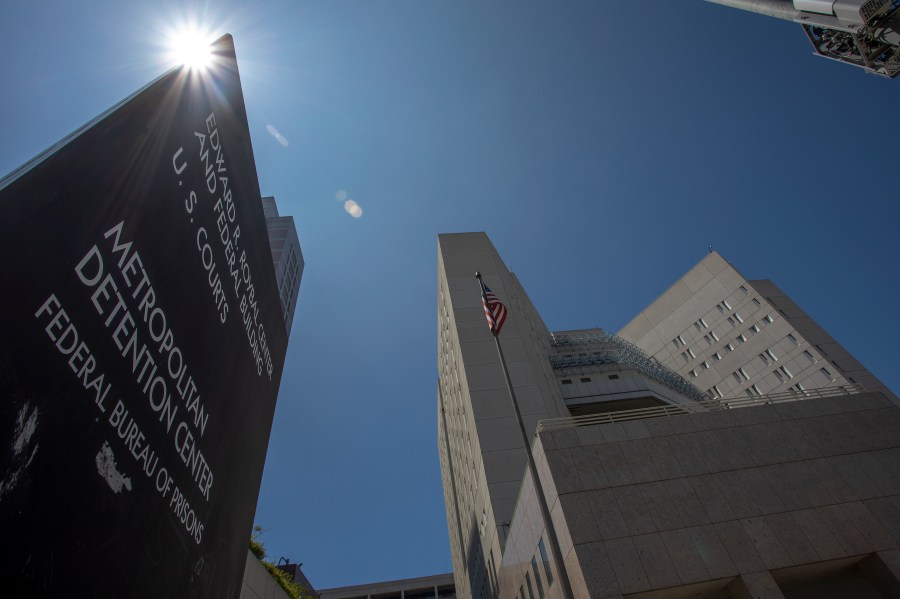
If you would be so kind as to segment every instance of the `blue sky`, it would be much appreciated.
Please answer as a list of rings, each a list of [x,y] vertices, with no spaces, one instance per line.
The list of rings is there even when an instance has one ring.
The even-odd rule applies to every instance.
[[[256,517],[271,555],[299,561],[318,588],[445,572],[451,570],[436,445],[436,233],[485,230],[521,281],[551,329],[620,328],[714,247],[748,278],[771,278],[891,388],[899,391],[898,352],[900,181],[896,159],[897,131],[891,116],[900,102],[900,84],[815,57],[799,26],[695,0],[638,2],[419,0],[167,3],[98,1],[83,3],[38,1],[3,4],[0,13],[3,91],[0,97],[0,173],[8,172],[166,70],[161,43],[166,28],[190,18],[235,38],[262,193],[276,195],[282,213],[295,216],[306,263]],[[335,197],[342,189],[363,211],[354,219]]]

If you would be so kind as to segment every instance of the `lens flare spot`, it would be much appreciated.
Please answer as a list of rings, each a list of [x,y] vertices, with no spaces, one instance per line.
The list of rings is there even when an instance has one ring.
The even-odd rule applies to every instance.
[[[352,199],[349,199],[344,202],[344,210],[354,218],[359,218],[362,216],[363,212],[362,208]]]
[[[283,146],[287,147],[290,144],[286,137],[279,132],[275,127],[270,124],[268,124],[266,128],[269,133]]]

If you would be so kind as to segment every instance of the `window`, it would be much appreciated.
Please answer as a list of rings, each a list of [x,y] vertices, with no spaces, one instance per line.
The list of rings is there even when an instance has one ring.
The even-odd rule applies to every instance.
[[[739,343],[742,343],[746,341],[746,338],[744,334],[740,334],[736,339]]]
[[[843,372],[843,370],[838,364],[836,361],[832,360],[832,364],[834,365],[837,370]]]
[[[685,363],[687,363],[691,360],[686,352],[682,352],[681,355],[684,360]]]
[[[734,348],[732,344],[729,342],[724,347],[724,349],[728,352],[734,351],[733,350]]]
[[[721,360],[721,356],[719,352],[715,352],[712,356],[715,361],[717,361]]]
[[[856,384],[856,382],[853,377],[847,377],[848,381],[853,384]]]
[[[720,313],[724,314],[725,310],[721,303],[719,304],[717,304],[716,307],[719,311]]]
[[[755,395],[762,395],[762,394],[758,388],[754,383],[750,388],[757,394]]]
[[[760,329],[758,325],[756,324],[755,324],[750,328],[755,332],[760,332]]]
[[[825,368],[821,368],[820,371],[821,373],[827,377],[827,378],[832,379],[832,375],[830,371],[829,370]]]
[[[736,382],[740,384],[741,383],[743,382],[739,374],[736,371],[732,373],[732,375]]]
[[[713,343],[713,341],[709,334],[708,334],[704,336],[704,338],[706,341],[708,346],[711,346]]]
[[[812,354],[808,351],[804,349],[803,355],[809,360],[810,364],[815,364],[816,360]]]
[[[689,374],[690,378],[696,378],[697,374],[696,370],[692,369],[693,370],[690,370],[688,374]]]
[[[739,368],[738,371],[742,377],[746,380],[749,380],[749,377],[743,369],[744,368]]]
[[[695,328],[698,332],[701,331],[701,327],[699,322],[695,322],[694,325]]]
[[[743,285],[742,284],[739,288],[739,290],[743,292],[745,295],[749,293],[747,288]]]
[[[760,355],[759,353],[759,357],[765,366],[769,364],[769,360],[766,355],[761,353]]]
[[[762,305],[761,304],[757,298],[753,298],[752,301],[754,305],[758,307]]]
[[[777,370],[773,371],[774,376],[778,379],[779,383],[780,384],[784,382],[784,378],[781,373]]]
[[[750,388],[746,388],[745,391],[746,395],[750,397],[753,397],[753,392]]]
[[[535,599],[532,583],[531,584],[530,572],[526,571],[526,585],[528,590],[529,598],[531,599]]]
[[[777,361],[778,359],[770,349],[766,349],[764,353],[773,361]]]
[[[797,346],[800,344],[799,343],[797,339],[794,335],[788,333],[787,338],[793,345]]]
[[[764,316],[764,320],[769,323],[771,323],[775,320],[774,319],[771,314]]]
[[[545,595],[543,586],[539,572],[536,557],[532,557],[531,564],[536,586],[537,586],[539,595],[539,599],[544,599]]]
[[[696,358],[695,354],[694,353],[691,348],[688,348],[687,351],[691,358]]]
[[[585,382],[591,382],[591,378],[587,377],[583,377],[579,380],[584,383]]]
[[[719,339],[715,333],[714,331],[710,331],[709,335],[711,336],[713,340],[718,341],[719,341]]]
[[[570,379],[564,379],[560,382],[564,385],[568,385],[572,384],[572,380]]]
[[[789,379],[793,377],[792,373],[784,366],[780,366],[779,370]]]
[[[610,380],[614,380],[619,379],[619,375],[615,374],[610,374],[612,375],[608,375],[608,377]]]
[[[682,336],[680,334],[677,338],[681,345],[683,346],[685,345],[685,341],[684,341]]]
[[[699,322],[703,327],[704,328],[709,328],[709,326],[703,318],[701,317],[699,320]]]
[[[728,300],[724,300],[723,299],[722,304],[726,309],[730,311],[732,309],[730,305],[727,301]]]
[[[718,397],[721,397],[722,395],[717,385],[714,385],[712,388],[715,393]]]
[[[544,568],[545,574],[547,581],[548,587],[552,587],[554,580],[548,557],[544,543],[543,539],[541,538],[538,545],[540,553]]]
[[[708,361],[704,360],[701,365],[702,365],[704,369],[708,369],[710,367]]]
[[[729,324],[733,327],[737,326],[736,325],[734,320],[732,317],[728,317],[727,320]]]
[[[739,322],[742,323],[744,322],[741,316],[736,312],[734,314],[735,319]]]
[[[677,337],[672,340],[673,345],[677,348],[681,346]]]

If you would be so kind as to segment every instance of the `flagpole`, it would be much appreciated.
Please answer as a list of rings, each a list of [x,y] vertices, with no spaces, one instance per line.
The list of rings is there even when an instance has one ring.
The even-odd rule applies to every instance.
[[[539,502],[544,523],[547,530],[554,559],[556,561],[559,577],[563,586],[563,595],[565,599],[575,599],[562,556],[557,535],[552,520],[542,485],[538,473],[532,450],[512,384],[498,336],[498,332],[491,324],[491,332],[498,352],[508,391],[526,451],[529,468]],[[482,298],[486,297],[484,285],[480,271],[475,273],[481,289]]]

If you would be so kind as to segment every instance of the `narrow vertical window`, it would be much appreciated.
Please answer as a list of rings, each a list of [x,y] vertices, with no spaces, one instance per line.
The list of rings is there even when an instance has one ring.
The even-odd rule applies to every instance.
[[[531,564],[535,580],[535,583],[538,589],[539,599],[544,599],[545,597],[544,589],[539,572],[536,557],[532,557]]]
[[[526,571],[526,586],[528,590],[529,599],[535,599],[535,597],[532,582],[531,584],[530,572]]]
[[[796,346],[800,344],[799,343],[796,337],[792,334],[787,334],[787,338],[792,344]]]
[[[539,550],[543,564],[545,574],[547,581],[548,587],[552,587],[554,580],[543,538],[541,538],[539,542]]]

